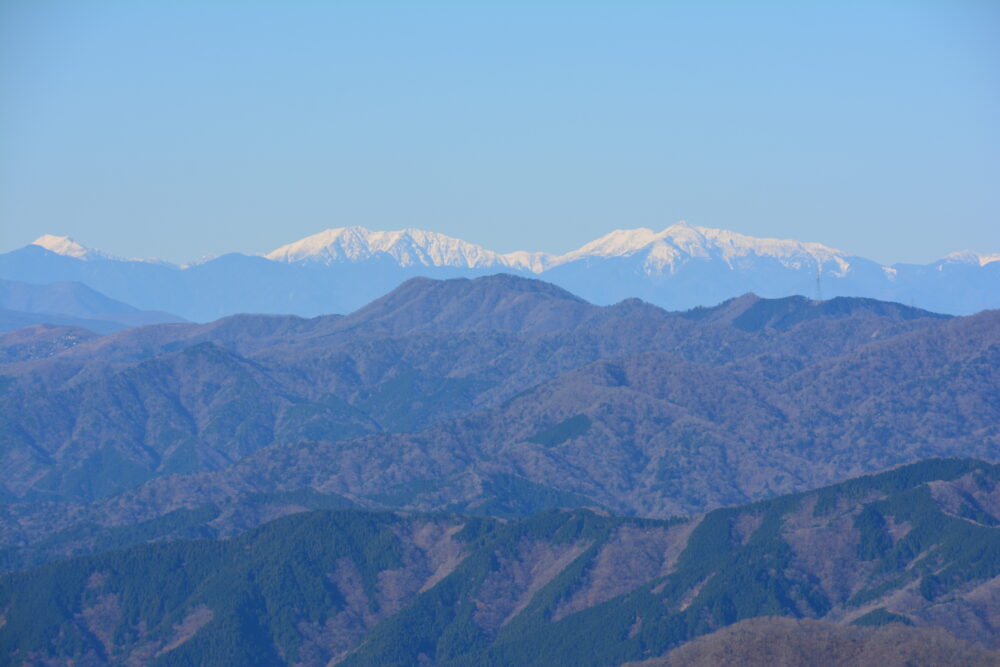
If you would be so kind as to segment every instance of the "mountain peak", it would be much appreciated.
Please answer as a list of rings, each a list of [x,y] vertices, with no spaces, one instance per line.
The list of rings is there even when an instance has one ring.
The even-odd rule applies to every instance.
[[[417,229],[407,229],[392,231],[373,231],[360,226],[348,226],[329,229],[276,249],[264,256],[268,259],[286,262],[311,261],[329,264],[345,261],[360,261],[380,255],[390,256],[402,266],[422,265],[427,266],[461,266],[470,268],[489,264],[496,254],[473,244],[440,234]]]
[[[462,278],[439,280],[422,277],[413,278],[403,283],[391,292],[344,318],[337,325],[346,329],[365,326],[393,334],[423,330],[465,331],[478,329],[538,333],[571,328],[600,310],[562,288],[543,281],[506,274],[496,274],[472,279]]]
[[[118,256],[80,244],[71,237],[45,234],[31,242],[28,246],[37,246],[55,254],[82,260],[107,260],[133,262],[139,262],[147,264],[156,264],[164,266],[175,266],[171,263],[155,258],[125,258]]]
[[[38,246],[56,254],[81,259],[88,259],[98,257],[105,257],[105,254],[77,243],[76,241],[69,237],[49,234],[44,234],[30,244]]]

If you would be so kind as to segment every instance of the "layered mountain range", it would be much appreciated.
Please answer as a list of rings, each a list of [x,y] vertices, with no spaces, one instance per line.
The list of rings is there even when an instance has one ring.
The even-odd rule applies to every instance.
[[[9,567],[95,549],[102,528],[151,525],[176,512],[212,505],[209,522],[225,535],[284,512],[260,499],[305,493],[310,502],[347,502],[374,509],[441,510],[514,517],[553,507],[592,507],[623,514],[663,518],[774,496],[933,456],[974,456],[993,461],[1000,445],[1000,312],[954,318],[875,300],[738,297],[715,307],[673,313],[637,300],[597,307],[549,283],[503,275],[469,280],[414,279],[347,317],[235,316],[207,324],[182,323],[147,326],[98,337],[53,328],[14,332],[0,339],[0,427],[6,503],[0,521]]]
[[[995,664],[1000,635],[1000,310],[955,317],[878,299],[737,296],[714,306],[672,312],[635,298],[602,307],[543,280],[502,274],[469,279],[413,278],[345,316],[235,315],[207,323],[159,323],[101,334],[76,326],[33,326],[0,334],[0,606],[0,662],[38,664],[546,665],[709,664],[721,651],[740,664],[759,664],[775,635],[804,662],[830,651],[902,664],[945,655],[963,664]],[[81,287],[15,287],[11,293],[23,306],[106,309],[114,303]],[[74,249],[73,266],[113,266]],[[182,276],[191,271],[151,264],[152,269]]]
[[[888,266],[816,243],[755,238],[728,231],[678,223],[658,232],[648,229],[618,230],[563,255],[534,252],[499,253],[437,233],[414,229],[387,232],[348,227],[327,230],[256,257],[234,253],[183,266],[148,260],[124,260],[84,246],[68,238],[46,235],[24,248],[0,255],[0,278],[29,283],[78,282],[142,310],[169,312],[197,322],[243,312],[293,314],[304,316],[350,312],[412,277],[473,277],[503,272],[529,277],[539,276],[596,304],[608,305],[627,298],[639,298],[668,309],[684,309],[718,302],[748,292],[771,298],[799,295],[821,298],[852,296],[898,301],[938,312],[969,314],[1000,305],[1000,254],[955,253],[929,265],[900,264]]]

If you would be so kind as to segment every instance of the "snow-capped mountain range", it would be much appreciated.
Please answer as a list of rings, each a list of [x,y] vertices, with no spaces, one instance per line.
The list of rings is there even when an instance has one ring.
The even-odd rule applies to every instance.
[[[241,312],[295,313],[305,316],[352,310],[414,276],[469,277],[501,272],[540,277],[601,305],[634,296],[671,309],[711,304],[751,291],[770,298],[800,293],[815,298],[859,296],[901,301],[932,310],[960,314],[1000,306],[1000,254],[953,253],[930,265],[884,265],[816,243],[760,238],[678,222],[658,232],[647,228],[617,230],[562,255],[528,251],[498,253],[466,241],[426,230],[372,231],[359,226],[329,229],[257,256],[229,254],[181,266],[150,260],[125,260],[88,247],[66,237],[45,235],[24,248],[0,256],[0,278],[40,283],[70,280],[84,283],[110,296],[145,309],[173,312],[196,321]]]
[[[590,258],[620,258],[643,254],[643,269],[650,273],[676,270],[677,266],[689,259],[720,257],[729,265],[751,257],[771,257],[796,270],[810,261],[815,266],[833,263],[841,273],[848,271],[847,254],[820,244],[787,240],[754,238],[729,231],[695,226],[680,222],[659,232],[646,228],[616,230],[563,255],[522,251],[500,254],[462,240],[425,230],[371,231],[361,227],[346,227],[327,230],[281,247],[264,255],[268,259],[287,262],[306,261],[330,264],[345,261],[364,261],[382,254],[393,257],[402,268],[419,265],[436,267],[491,268],[500,267],[539,274],[560,265]]]
[[[330,229],[278,248],[263,256],[274,261],[293,262],[301,261],[318,262],[328,265],[346,261],[355,262],[368,260],[381,255],[391,257],[402,267],[422,266],[435,267],[484,268],[501,267],[538,272],[544,269],[546,254],[519,252],[504,254],[497,253],[468,242],[441,234],[418,229],[407,229],[395,231],[372,231],[362,227],[354,226]]]

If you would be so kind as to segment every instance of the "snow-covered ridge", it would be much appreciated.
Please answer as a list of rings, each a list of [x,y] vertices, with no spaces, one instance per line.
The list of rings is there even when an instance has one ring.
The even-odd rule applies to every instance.
[[[681,221],[659,232],[646,228],[614,231],[564,255],[522,251],[500,254],[452,237],[416,229],[393,231],[371,231],[359,226],[331,229],[284,246],[264,255],[267,259],[286,262],[312,261],[326,264],[363,261],[382,254],[391,257],[402,266],[444,266],[470,268],[503,267],[540,273],[556,266],[588,258],[617,258],[644,254],[643,269],[649,273],[674,270],[679,263],[696,258],[708,259],[720,258],[732,268],[741,259],[753,256],[773,258],[790,267],[835,265],[834,271],[843,275],[850,266],[843,252],[815,243],[773,239],[759,239],[723,230],[694,226]]]
[[[285,262],[309,261],[330,264],[344,261],[357,262],[383,255],[391,257],[401,266],[407,267],[419,265],[444,267],[485,268],[500,266],[537,272],[544,270],[548,256],[543,253],[516,252],[503,255],[474,244],[442,234],[416,229],[406,229],[395,231],[372,231],[362,227],[354,226],[330,229],[278,248],[264,255],[267,259]]]
[[[759,259],[776,262],[788,268],[844,276],[850,271],[852,256],[842,251],[817,243],[749,236],[726,230],[691,225],[681,221],[658,232],[648,228],[616,230],[562,255],[523,251],[499,253],[460,239],[434,232],[411,228],[393,231],[374,231],[358,226],[332,228],[280,247],[261,256],[273,261],[287,263],[314,262],[326,265],[361,262],[382,258],[404,267],[451,267],[463,269],[507,269],[539,274],[558,266],[580,261],[633,258],[638,269],[648,275],[676,272],[681,266],[694,261],[718,261],[733,269],[749,268]],[[121,259],[78,243],[69,237],[46,234],[31,243],[57,254],[82,260]],[[985,254],[963,251],[949,254],[938,263],[960,263],[983,266],[1000,261],[1000,254]],[[175,268],[192,268],[211,260],[210,256]],[[895,269],[883,265],[882,270],[889,281],[895,278]],[[132,259],[137,261],[175,265],[150,259]]]
[[[820,244],[788,240],[752,237],[725,230],[695,226],[682,221],[657,232],[647,228],[617,230],[564,255],[554,258],[553,265],[561,264],[590,257],[623,257],[645,252],[644,269],[649,273],[675,270],[678,264],[693,258],[709,259],[719,258],[732,268],[743,258],[758,257],[772,258],[789,267],[798,269],[805,265],[821,267],[831,262],[836,265],[835,273],[844,275],[850,267],[846,253]]]

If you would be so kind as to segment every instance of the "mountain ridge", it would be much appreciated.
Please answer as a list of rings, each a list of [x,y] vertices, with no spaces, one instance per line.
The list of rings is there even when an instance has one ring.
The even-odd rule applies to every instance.
[[[707,243],[726,251],[728,258],[750,252],[780,256],[805,254],[820,262],[833,261],[846,268],[841,261],[850,254],[815,242],[750,236],[723,229],[698,226],[680,220],[658,232],[649,228],[617,229],[564,253],[519,250],[501,253],[446,234],[415,228],[381,231],[359,226],[329,228],[257,255],[274,261],[334,263],[340,261],[363,261],[381,253],[391,256],[402,266],[421,264],[428,266],[461,266],[465,268],[497,267],[529,270],[538,274],[560,264],[586,257],[626,256],[648,249],[656,259],[675,257],[681,252],[694,256],[705,253]],[[158,260],[126,260],[81,244],[70,237],[45,234],[31,243],[59,255],[83,259],[111,259],[123,261],[162,261]],[[941,259],[966,260],[973,256],[984,264],[999,256],[979,254],[966,250],[951,253]],[[184,267],[193,264],[173,265]]]
[[[728,260],[752,253],[777,257],[810,257],[818,266],[832,261],[844,272],[849,268],[848,258],[859,256],[816,242],[770,237],[756,237],[725,229],[694,225],[682,220],[658,232],[647,227],[615,229],[574,249],[561,253],[519,250],[501,253],[462,239],[423,229],[374,230],[361,226],[332,227],[256,255],[275,261],[290,263],[305,261],[331,264],[340,261],[363,261],[381,253],[391,256],[402,266],[417,264],[436,267],[455,266],[466,268],[499,267],[541,273],[558,265],[588,257],[622,257],[648,249],[651,266],[669,265],[683,253],[690,257],[703,256],[711,249],[717,249]],[[81,244],[70,237],[45,234],[30,243],[58,255],[76,258],[152,262],[183,268],[216,258],[212,257],[179,265],[156,259],[124,259]],[[947,261],[973,263],[983,266],[1000,261],[1000,253],[978,252],[967,249],[945,253],[937,262]],[[879,265],[888,271],[897,266],[914,265],[908,261]]]
[[[538,280],[503,275],[443,281],[416,278],[357,314],[306,319],[289,316],[242,315],[210,323],[148,326],[98,338],[74,340],[71,332],[16,336],[8,349],[25,357],[0,366],[0,428],[7,437],[2,455],[8,515],[0,520],[5,542],[70,529],[72,521],[143,521],[201,502],[241,503],[246,494],[299,492],[334,493],[364,506],[424,510],[460,507],[519,514],[541,499],[660,517],[764,497],[927,456],[964,454],[996,458],[998,406],[989,399],[996,376],[1000,310],[957,319],[861,298],[819,303],[795,297],[772,301],[748,295],[695,313],[672,313],[634,299],[602,308]]]
[[[217,527],[225,511],[209,503],[134,530],[106,533],[102,552],[0,575],[0,642],[15,661],[46,663],[74,658],[87,664],[151,663],[161,665],[214,664],[384,665],[612,665],[653,658],[703,636],[675,657],[699,651],[718,631],[745,632],[740,622],[759,618],[766,639],[777,617],[857,635],[853,628],[902,624],[944,639],[944,647],[989,664],[1000,641],[1000,623],[995,616],[1000,570],[1000,468],[971,459],[931,459],[907,466],[753,504],[728,507],[686,519],[653,520],[614,516],[585,509],[552,509],[512,521],[450,513],[362,512],[333,496],[275,495],[261,502],[291,508],[291,514],[222,540]],[[911,640],[922,635],[905,628]]]
[[[872,299],[737,296],[714,307],[675,312],[633,298],[602,307],[538,278],[500,274],[439,280],[415,276],[373,302],[344,316],[234,315],[212,322],[150,325],[101,336],[66,327],[41,327],[0,335],[0,572],[0,645],[18,663],[269,664],[611,665],[650,658],[745,619],[773,616],[821,619],[840,637],[860,637],[851,626],[916,625],[907,642],[943,637],[967,656],[977,652],[958,640],[999,646],[1000,562],[1000,401],[1000,309],[957,318]]]
[[[412,277],[474,277],[500,272],[545,279],[602,306],[634,296],[674,311],[717,302],[751,291],[770,298],[808,294],[819,300],[839,296],[857,296],[909,303],[939,312],[966,314],[1000,306],[1000,262],[995,255],[962,251],[927,265],[899,264],[888,266],[817,243],[757,237],[679,222],[658,232],[647,228],[616,230],[563,254],[522,251],[499,253],[460,239],[424,230],[371,231],[362,227],[332,228],[259,255],[228,254],[181,266],[146,260],[122,260],[87,248],[67,238],[47,235],[29,246],[0,255],[0,278],[30,282],[77,281],[142,309],[177,313],[188,320],[205,321],[240,312],[286,313],[308,316],[352,311]]]

